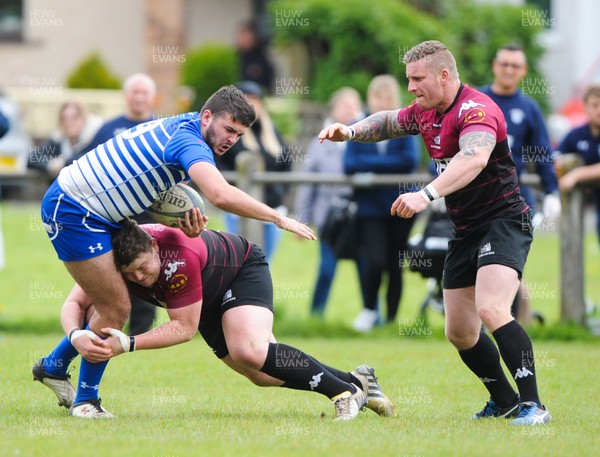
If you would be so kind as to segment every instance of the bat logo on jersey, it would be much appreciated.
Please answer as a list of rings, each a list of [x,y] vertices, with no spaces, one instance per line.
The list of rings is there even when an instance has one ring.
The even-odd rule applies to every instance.
[[[462,114],[463,110],[467,110],[481,106],[485,107],[486,105],[475,102],[472,100],[470,100],[467,102],[462,103],[458,116],[460,118]]]

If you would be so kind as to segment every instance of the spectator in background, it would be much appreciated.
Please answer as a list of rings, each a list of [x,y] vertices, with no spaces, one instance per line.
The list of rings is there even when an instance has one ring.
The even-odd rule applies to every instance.
[[[156,94],[156,85],[153,79],[145,74],[137,73],[128,77],[124,83],[123,87],[126,106],[126,113],[107,122],[102,126],[84,152],[86,152],[105,142],[124,131],[136,126],[136,125],[153,120],[153,114],[152,112]]]
[[[83,153],[93,149],[117,135],[139,124],[154,120],[153,109],[157,89],[154,80],[144,73],[137,73],[128,77],[123,84],[124,95],[126,104],[126,112],[122,115],[115,118],[105,123],[99,130],[92,141]],[[130,324],[129,333],[133,335],[141,334],[151,329],[156,315],[156,307],[138,297],[131,295],[131,301]],[[154,223],[146,211],[132,218],[139,223]]]
[[[558,185],[554,169],[551,145],[542,113],[537,103],[518,88],[527,73],[527,60],[523,48],[517,45],[505,45],[498,50],[492,64],[495,81],[480,90],[486,94],[497,104],[504,114],[507,126],[508,140],[519,177],[527,173],[527,164],[533,164],[542,182],[545,195],[541,214],[536,211],[536,201],[533,189],[520,183],[521,194],[532,210],[534,226],[539,224],[544,217],[549,221],[556,221],[560,215],[561,205],[558,193]],[[527,325],[531,322],[531,311],[526,284],[522,280],[513,308],[513,314],[523,323]]]
[[[559,145],[556,166],[560,177],[559,181],[560,191],[569,192],[577,183],[600,180],[600,84],[593,84],[586,89],[583,96],[584,108],[589,122],[569,132]],[[560,154],[575,153],[582,157],[584,165],[573,169],[563,174],[561,170],[565,164]],[[594,188],[593,193],[597,207],[596,212],[597,216],[596,227],[600,240],[600,188]]]
[[[315,225],[320,239],[320,263],[311,308],[311,314],[322,315],[325,309],[338,260],[330,245],[321,238],[322,231],[330,203],[334,198],[352,193],[352,188],[348,186],[325,184],[317,185],[303,185],[298,188],[296,198],[296,212],[302,222]],[[347,143],[326,142],[322,143],[316,137],[311,143],[307,151],[308,159],[303,170],[304,172],[343,174],[343,158]],[[329,115],[324,124],[329,125],[335,122],[339,122],[348,125],[353,123],[363,117],[360,94],[354,89],[349,87],[343,87],[332,94],[329,104],[330,110]]]
[[[542,181],[545,195],[543,203],[542,214],[551,221],[559,217],[561,209],[558,193],[558,185],[554,169],[551,145],[542,112],[535,100],[519,90],[519,86],[527,73],[527,60],[523,49],[517,45],[507,45],[498,49],[492,65],[494,76],[494,82],[480,90],[488,96],[499,106],[506,118],[509,144],[519,177],[527,173],[526,168],[528,164],[533,164]],[[531,187],[520,184],[521,193],[532,210],[532,214],[536,214],[536,200]]]
[[[99,117],[87,114],[81,103],[73,101],[67,101],[60,106],[58,116],[58,125],[59,129],[53,136],[38,147],[34,148],[29,157],[28,168],[40,170],[46,173],[51,180],[55,179],[62,168],[72,162],[74,158],[86,152],[86,148],[98,130],[102,122]]]
[[[361,285],[364,307],[352,325],[356,331],[369,332],[378,320],[378,295],[382,282],[383,273],[387,273],[387,322],[393,322],[396,317],[402,293],[403,281],[400,260],[401,254],[406,251],[408,237],[414,221],[391,216],[390,207],[398,197],[399,191],[398,186],[379,186],[368,188],[355,188],[355,194],[358,204],[357,214],[361,249],[359,255]],[[344,171],[348,174],[358,173],[407,174],[416,172],[419,161],[419,148],[415,137],[411,136],[374,143],[364,143],[348,142],[344,158]],[[401,108],[399,85],[395,78],[389,75],[381,75],[375,77],[368,86],[367,100],[369,113]],[[404,191],[410,190],[407,185]]]
[[[270,94],[272,91],[274,78],[275,74],[274,67],[267,53],[265,41],[261,38],[256,23],[252,21],[241,23],[236,32],[236,45],[240,66],[240,80],[247,81],[252,81],[258,84]]]
[[[264,93],[260,85],[252,81],[240,81],[236,85],[247,97],[256,112],[257,119],[236,144],[231,147],[228,154],[215,157],[218,168],[222,170],[234,170],[237,155],[243,151],[249,151],[260,155],[265,163],[265,171],[290,171],[292,159],[280,133],[274,125],[264,103]],[[285,216],[289,212],[284,203],[284,198],[289,187],[281,183],[265,185],[264,202]],[[271,262],[282,233],[273,223],[264,223],[264,238],[263,243],[257,242],[263,248],[267,261]],[[229,213],[224,213],[228,232],[239,234],[239,216]]]

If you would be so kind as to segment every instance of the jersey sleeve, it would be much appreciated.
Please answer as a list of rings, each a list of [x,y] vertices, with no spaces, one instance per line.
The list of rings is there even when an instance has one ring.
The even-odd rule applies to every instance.
[[[499,108],[489,97],[487,100],[479,101],[472,103],[473,106],[465,107],[468,103],[463,105],[459,113],[458,119],[460,131],[460,136],[473,131],[484,131],[493,134],[496,138],[496,142],[503,141],[506,137],[506,122]]]
[[[187,172],[194,163],[201,162],[207,162],[216,166],[213,152],[202,137],[199,131],[199,126],[197,129],[192,127],[189,124],[179,129],[169,142],[164,153],[164,158],[166,163],[177,163]]]
[[[195,303],[203,299],[203,291],[199,255],[191,249],[178,244],[173,246],[173,250],[166,246],[161,248],[161,256],[173,253],[173,258],[167,258],[161,257],[161,284],[163,284],[166,304],[168,309],[181,308]]]

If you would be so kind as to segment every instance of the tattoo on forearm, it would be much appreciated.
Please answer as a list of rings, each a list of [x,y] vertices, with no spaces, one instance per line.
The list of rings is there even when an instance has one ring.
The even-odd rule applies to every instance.
[[[396,138],[405,135],[406,132],[400,127],[398,120],[398,111],[383,111],[374,114],[359,122],[354,125],[355,133],[354,141],[365,142],[365,143],[376,142],[392,138]]]
[[[471,156],[476,154],[483,148],[487,149],[495,147],[496,139],[494,135],[488,132],[480,131],[473,131],[461,136],[459,140],[460,154],[464,156]]]

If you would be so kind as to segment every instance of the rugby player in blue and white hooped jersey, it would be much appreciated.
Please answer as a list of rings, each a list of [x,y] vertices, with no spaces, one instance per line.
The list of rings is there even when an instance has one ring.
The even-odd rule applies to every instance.
[[[150,206],[160,192],[180,182],[191,178],[208,200],[220,209],[243,216],[274,223],[279,227],[308,239],[316,239],[311,229],[298,221],[282,216],[276,211],[228,183],[216,168],[213,154],[225,154],[255,120],[255,112],[242,92],[231,85],[220,89],[209,98],[200,113],[191,113],[156,120],[133,127],[92,150],[63,170],[48,190],[42,202],[42,220],[57,253],[71,275],[93,301],[97,313],[86,330],[74,328],[51,355],[39,361],[34,368],[34,377],[47,385],[67,379],[66,362],[80,353],[83,357],[82,373],[86,380],[79,383],[76,397],[68,400],[85,406],[86,401],[98,398],[97,386],[107,363],[89,363],[100,360],[97,356],[108,351],[103,345],[101,328],[107,327],[122,328],[131,310],[127,288],[114,263],[111,242],[112,233],[120,228],[119,222],[126,217],[140,213]],[[201,231],[201,213],[195,210],[180,223],[180,228],[189,236],[198,236]],[[101,413],[101,407],[97,401],[92,406]]]
[[[432,201],[444,197],[448,213],[454,225],[454,236],[450,243],[444,266],[443,285],[447,337],[456,348],[463,362],[483,383],[490,395],[490,399],[474,419],[512,417],[514,425],[531,425],[547,423],[552,418],[539,399],[532,343],[524,328],[511,316],[510,308],[519,284],[532,239],[532,230],[529,207],[520,195],[517,176],[507,139],[505,119],[500,109],[488,96],[467,86],[460,81],[454,58],[445,45],[437,41],[426,41],[415,46],[404,55],[409,90],[416,98],[407,108],[376,113],[350,126],[335,124],[322,130],[319,136],[320,140],[374,142],[409,134],[422,136],[429,155],[436,163],[440,175],[419,192],[402,193],[391,206],[391,214],[408,219],[426,209]],[[515,381],[518,393],[514,389],[504,373],[500,358],[504,361]],[[482,322],[490,331],[498,346],[481,329]]]

